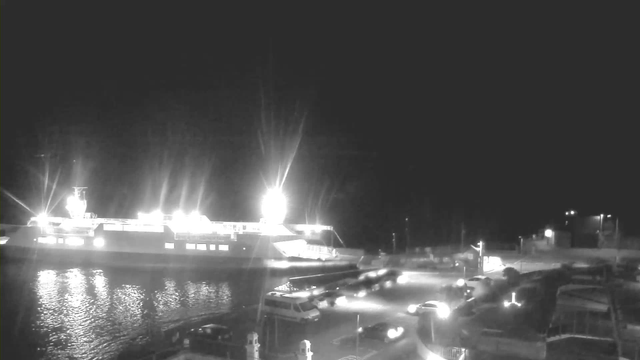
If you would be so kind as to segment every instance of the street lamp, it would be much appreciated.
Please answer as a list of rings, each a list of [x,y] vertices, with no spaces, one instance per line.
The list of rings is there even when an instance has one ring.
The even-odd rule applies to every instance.
[[[484,243],[481,239],[478,243],[478,247],[471,245],[472,248],[479,252],[478,265],[478,270],[480,275],[484,275],[484,263],[483,259],[484,253]]]
[[[548,239],[547,241],[547,245],[550,241],[553,246],[554,245],[555,247],[555,232],[551,229],[546,229],[544,233],[545,237]],[[551,240],[549,241],[549,239]]]
[[[270,189],[263,198],[262,203],[262,208],[261,208],[264,221],[268,223],[278,224],[282,224],[286,216],[287,210],[287,202],[286,198],[279,189]]]

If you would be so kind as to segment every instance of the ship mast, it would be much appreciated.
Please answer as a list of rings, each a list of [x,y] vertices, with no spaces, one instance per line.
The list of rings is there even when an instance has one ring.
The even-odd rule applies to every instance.
[[[75,193],[67,199],[67,203],[66,208],[69,213],[70,217],[74,219],[79,219],[83,218],[87,207],[87,202],[85,196],[85,190],[88,187],[73,187]]]

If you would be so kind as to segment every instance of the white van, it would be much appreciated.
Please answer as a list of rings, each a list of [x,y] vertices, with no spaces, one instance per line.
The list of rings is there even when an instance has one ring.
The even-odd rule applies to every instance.
[[[277,292],[271,292],[265,295],[263,306],[264,313],[273,316],[290,321],[302,323],[316,321],[320,318],[320,312],[307,297],[297,297],[289,294]]]

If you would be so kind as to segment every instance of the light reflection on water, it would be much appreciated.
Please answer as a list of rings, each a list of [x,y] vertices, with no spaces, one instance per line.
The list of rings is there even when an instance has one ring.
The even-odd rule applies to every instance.
[[[133,344],[149,342],[151,330],[163,330],[189,319],[196,319],[225,312],[242,305],[256,303],[266,277],[235,273],[211,275],[203,274],[166,273],[116,269],[75,268],[71,269],[34,269],[30,272],[23,269],[11,269],[9,265],[2,265],[2,344],[10,343],[19,339],[24,342],[31,341],[17,358],[28,359],[104,359],[115,358],[117,354]],[[268,278],[271,287],[275,287],[282,279]]]

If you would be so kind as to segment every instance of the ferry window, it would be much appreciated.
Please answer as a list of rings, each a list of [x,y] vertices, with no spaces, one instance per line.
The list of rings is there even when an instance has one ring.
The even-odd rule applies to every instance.
[[[84,244],[84,239],[76,237],[65,238],[65,243],[68,245],[75,246],[79,246]]]
[[[165,249],[174,249],[174,243],[165,243],[164,246]]]
[[[218,245],[218,249],[222,251],[228,251],[229,249],[229,245],[225,245],[221,244],[222,245]]]
[[[216,250],[216,245],[212,244],[210,245],[209,246],[209,250]]]
[[[186,249],[189,250],[195,250],[196,246],[196,244],[187,243],[186,245]]]
[[[197,250],[205,250],[206,252],[207,248],[207,245],[205,244],[197,244]]]

